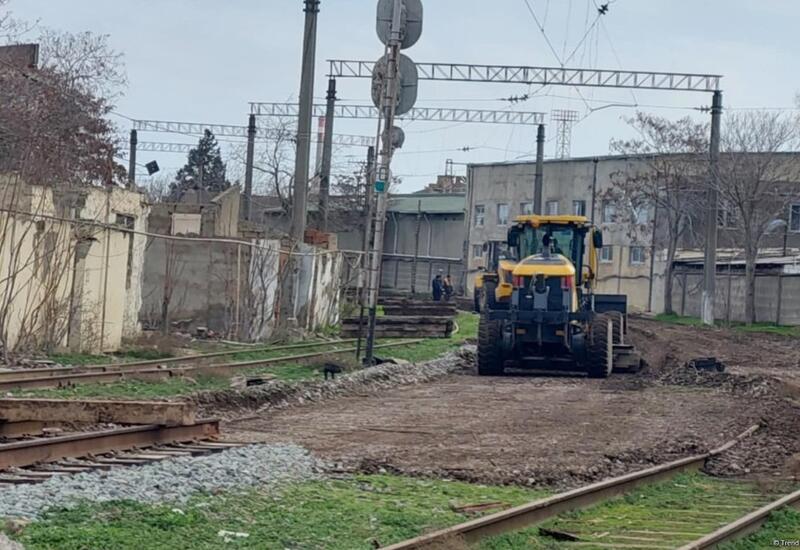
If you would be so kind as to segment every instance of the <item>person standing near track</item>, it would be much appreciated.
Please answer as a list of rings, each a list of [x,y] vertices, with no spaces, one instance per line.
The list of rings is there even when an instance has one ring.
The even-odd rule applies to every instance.
[[[444,301],[450,301],[454,293],[454,288],[452,282],[451,277],[449,274],[444,277],[443,284]]]
[[[439,269],[439,273],[435,277],[432,282],[432,295],[433,301],[441,301],[444,290],[444,283],[442,275],[443,271]]]

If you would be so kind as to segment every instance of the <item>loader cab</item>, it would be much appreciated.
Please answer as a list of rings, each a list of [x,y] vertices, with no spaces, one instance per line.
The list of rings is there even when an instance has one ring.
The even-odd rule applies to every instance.
[[[524,216],[517,218],[516,224],[508,230],[508,244],[515,252],[516,257],[520,260],[534,256],[541,260],[559,255],[568,260],[575,268],[577,286],[581,286],[596,273],[596,250],[602,246],[602,234],[597,230],[593,230],[587,219],[580,216]],[[591,232],[592,238],[587,250],[586,235]]]

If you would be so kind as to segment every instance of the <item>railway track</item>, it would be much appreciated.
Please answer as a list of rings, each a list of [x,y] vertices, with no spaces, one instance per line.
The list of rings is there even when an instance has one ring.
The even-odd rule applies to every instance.
[[[219,434],[219,421],[214,419],[197,421],[194,425],[178,426],[146,425],[77,433],[53,437],[43,437],[0,444],[0,487],[17,484],[42,482],[52,477],[120,466],[138,465],[175,457],[205,455],[241,445],[236,443],[226,443],[215,441]]]
[[[356,347],[335,347],[351,343],[356,340],[338,340],[329,342],[314,342],[274,347],[237,350],[174,358],[104,365],[90,365],[78,367],[59,367],[39,369],[29,369],[0,372],[0,391],[52,388],[91,383],[110,383],[126,379],[156,380],[185,375],[199,371],[222,372],[294,361],[299,361],[329,355],[356,352]],[[288,355],[245,361],[182,366],[178,363],[193,363],[213,358],[245,353],[272,352],[307,348],[310,347],[325,347],[326,349],[309,353]],[[406,339],[394,342],[376,345],[374,349],[380,349],[414,344],[424,341],[420,339]]]
[[[476,545],[494,536],[516,533],[546,522],[547,527],[538,531],[561,548],[666,549],[701,550],[751,534],[760,528],[772,512],[786,506],[800,507],[800,491],[779,495],[772,491],[765,493],[755,489],[752,484],[739,480],[714,480],[714,490],[691,493],[687,502],[675,502],[632,515],[601,510],[590,520],[575,512],[603,503],[609,504],[608,510],[618,497],[624,497],[640,486],[669,480],[680,474],[700,471],[708,460],[724,452],[754,431],[755,426],[732,441],[710,452],[686,458],[558,494],[384,547],[388,550],[400,550],[446,548],[455,542]],[[700,509],[686,508],[693,501]]]

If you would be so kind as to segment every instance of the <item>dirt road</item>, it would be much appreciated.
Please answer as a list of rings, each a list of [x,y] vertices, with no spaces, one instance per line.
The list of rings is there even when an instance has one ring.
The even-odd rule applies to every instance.
[[[701,355],[719,355],[735,372],[779,374],[790,379],[796,377],[797,348],[788,343],[723,332],[707,332],[644,321],[634,321],[631,333],[640,342],[653,366],[647,374],[614,376],[608,380],[522,376],[486,378],[467,372],[442,378],[426,384],[396,388],[381,393],[347,397],[267,413],[226,427],[239,440],[299,443],[346,470],[373,471],[381,469],[414,474],[442,476],[475,481],[560,486],[573,486],[707,450],[724,442],[756,423],[763,426],[757,436],[730,457],[714,466],[722,474],[741,474],[782,468],[791,454],[800,452],[800,410],[778,397],[727,385],[714,378],[702,384],[664,382],[663,371],[678,369],[684,360]]]

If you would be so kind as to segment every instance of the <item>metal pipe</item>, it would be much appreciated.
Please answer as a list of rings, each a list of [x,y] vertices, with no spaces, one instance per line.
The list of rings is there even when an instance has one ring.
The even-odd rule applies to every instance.
[[[133,129],[130,133],[129,156],[128,183],[128,187],[131,189],[135,188],[136,168],[136,161],[138,138],[137,130]]]
[[[251,114],[248,119],[247,144],[245,174],[244,206],[243,216],[245,220],[250,221],[252,213],[252,198],[253,184],[254,156],[255,142],[257,131],[255,114]]]
[[[543,168],[544,156],[545,134],[545,128],[544,124],[539,124],[537,131],[537,147],[536,166],[534,188],[534,214],[543,215]]]

